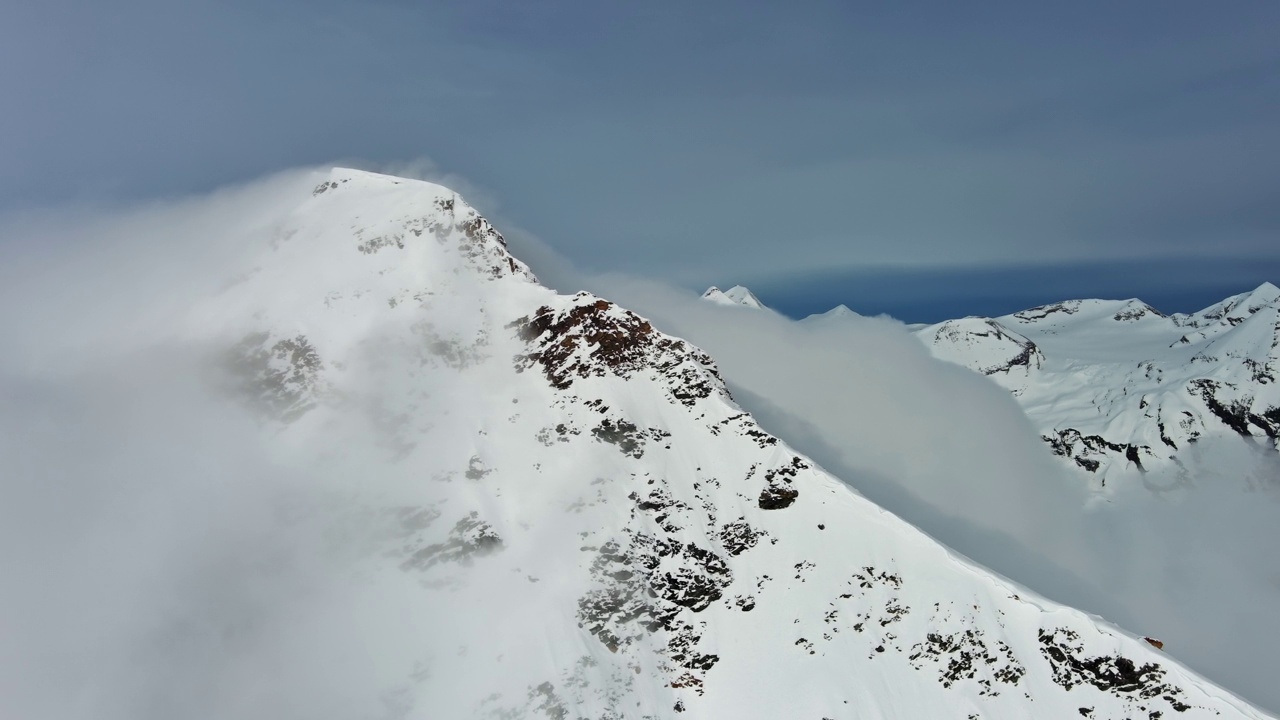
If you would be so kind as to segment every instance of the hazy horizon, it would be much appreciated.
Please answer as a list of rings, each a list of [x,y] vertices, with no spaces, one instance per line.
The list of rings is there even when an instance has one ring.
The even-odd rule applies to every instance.
[[[625,8],[567,1],[520,9],[501,2],[398,3],[194,2],[178,6],[146,0],[103,6],[82,0],[14,4],[0,27],[0,83],[8,111],[0,122],[0,218],[83,207],[120,207],[204,192],[290,168],[336,162],[379,170],[433,163],[437,172],[467,178],[467,195],[487,216],[527,230],[587,271],[631,273],[698,290],[712,284],[748,284],[791,315],[819,311],[836,302],[913,321],[1014,310],[1018,305],[1080,296],[1141,297],[1168,311],[1190,309],[1209,296],[1275,278],[1280,259],[1280,138],[1279,7],[1269,3],[1237,3],[1229,12],[1195,3],[961,6],[931,1],[912,7],[862,8],[821,0],[780,7],[766,3],[654,4]],[[1012,268],[1031,268],[1037,280],[1024,289]],[[943,289],[921,304],[927,285]]]

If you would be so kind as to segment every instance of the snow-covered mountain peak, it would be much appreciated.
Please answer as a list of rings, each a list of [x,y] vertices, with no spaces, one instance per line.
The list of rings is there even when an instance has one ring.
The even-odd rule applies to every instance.
[[[443,186],[424,180],[408,178],[370,171],[339,166],[329,170],[328,175],[329,181],[344,184],[350,182],[356,183],[351,187],[385,185],[406,185],[415,186],[420,192],[429,192],[435,195],[454,195],[453,191]]]
[[[233,325],[249,315],[268,325],[278,316],[285,325],[305,325],[311,333],[335,332],[349,335],[352,343],[365,329],[355,318],[381,323],[387,311],[425,305],[429,299],[472,287],[477,280],[537,283],[527,266],[509,254],[504,237],[483,217],[450,189],[427,182],[338,167],[320,179],[308,198],[279,222],[269,243],[227,293],[200,306],[193,326],[205,329],[227,322]]]
[[[1180,314],[1172,316],[1176,324],[1187,327],[1201,329],[1224,325],[1234,326],[1263,308],[1280,306],[1280,288],[1269,282],[1265,282],[1253,290],[1229,297],[1198,312],[1187,315]]]
[[[753,309],[768,309],[747,287],[737,285],[729,289],[723,291],[713,285],[702,295],[703,299],[717,304],[746,307]]]
[[[1118,300],[1083,299],[1066,301],[1039,306],[1001,318],[1002,322],[1012,327],[1033,327],[1045,332],[1050,332],[1085,325],[1094,325],[1108,320],[1121,326],[1142,321],[1148,321],[1165,318],[1164,314],[1139,299]]]
[[[734,402],[709,355],[606,299],[582,292],[568,297],[541,286],[485,219],[445,187],[336,169],[288,217],[238,281],[194,311],[190,331],[226,348],[222,386],[263,419],[264,441],[283,470],[348,479],[337,494],[349,516],[328,526],[319,514],[293,523],[288,532],[313,532],[359,557],[358,583],[390,613],[395,631],[366,639],[382,684],[361,717],[394,708],[402,717],[778,718],[1262,717],[1244,703],[1182,667],[1148,642],[1033,594],[963,559],[873,504],[769,433]],[[1036,345],[1003,322],[970,319],[934,332],[994,355],[1026,353],[1031,369]],[[381,472],[407,479],[391,491],[375,482]],[[736,305],[757,299],[737,288],[720,294]]]
[[[1129,299],[1121,305],[1113,316],[1113,320],[1120,322],[1133,322],[1144,319],[1159,318],[1165,318],[1165,315],[1150,305],[1138,299]]]
[[[1280,301],[1280,288],[1268,281],[1261,284],[1249,293],[1249,305],[1254,305],[1255,301],[1259,304],[1274,304]]]
[[[841,304],[823,313],[816,313],[803,318],[800,322],[813,323],[818,323],[837,322],[852,318],[860,318],[865,317],[860,314],[852,310],[843,304]]]
[[[997,382],[1018,392],[1030,374],[1041,369],[1045,356],[1031,339],[992,319],[975,317],[947,321],[918,330],[916,334],[928,345],[935,356],[946,361],[962,365],[988,376],[996,376]]]

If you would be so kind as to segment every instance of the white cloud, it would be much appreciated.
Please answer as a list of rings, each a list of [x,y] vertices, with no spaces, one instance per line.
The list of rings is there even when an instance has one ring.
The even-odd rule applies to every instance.
[[[364,491],[394,491],[408,483],[401,470],[381,457],[323,456],[310,463],[283,462],[264,428],[211,388],[214,355],[179,324],[190,303],[218,289],[257,243],[269,242],[300,190],[304,198],[314,184],[310,170],[299,170],[200,197],[123,209],[80,212],[68,217],[9,221],[0,237],[3,259],[0,376],[0,563],[0,716],[75,719],[355,717],[388,685],[387,668],[413,665],[412,653],[435,640],[426,627],[403,627],[396,594],[381,595],[351,578],[361,538],[378,530],[344,499],[355,476]],[[352,448],[376,448],[379,431],[354,412],[346,432]],[[333,528],[341,528],[353,543],[334,542]]]

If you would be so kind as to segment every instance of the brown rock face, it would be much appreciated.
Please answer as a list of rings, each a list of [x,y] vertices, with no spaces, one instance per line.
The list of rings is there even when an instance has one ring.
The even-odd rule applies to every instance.
[[[611,375],[628,378],[637,373],[651,371],[664,380],[671,398],[687,407],[719,390],[723,393],[723,384],[714,363],[707,354],[683,341],[663,334],[654,329],[650,322],[609,302],[581,292],[567,308],[540,307],[532,317],[521,318],[512,324],[532,351],[515,359],[520,370],[539,365],[551,385],[562,390],[571,387],[575,379]]]

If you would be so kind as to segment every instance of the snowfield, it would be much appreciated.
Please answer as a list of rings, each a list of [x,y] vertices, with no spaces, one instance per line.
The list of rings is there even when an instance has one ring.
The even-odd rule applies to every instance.
[[[1163,468],[1175,463],[1183,451],[1206,435],[1232,434],[1273,444],[1280,431],[1280,349],[1280,290],[1269,282],[1248,293],[1234,296],[1194,314],[1167,316],[1139,301],[1075,300],[1034,308],[999,318],[965,318],[917,330],[936,357],[977,370],[1011,390],[1057,453],[1094,475],[1100,489],[1118,470]]]

